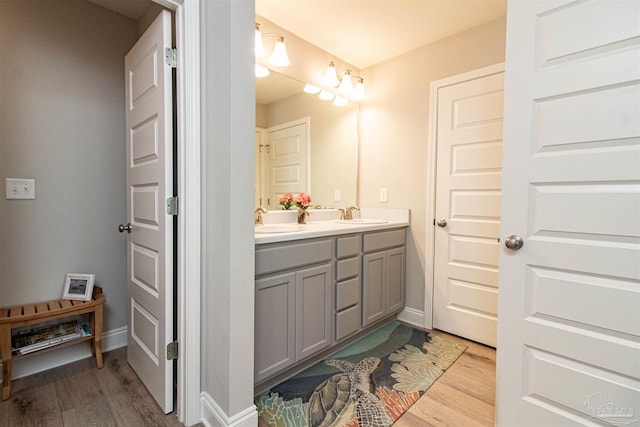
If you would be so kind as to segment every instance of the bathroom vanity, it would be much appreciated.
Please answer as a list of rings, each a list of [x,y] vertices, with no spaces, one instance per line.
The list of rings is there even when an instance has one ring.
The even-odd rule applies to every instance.
[[[393,317],[405,306],[405,250],[406,228],[409,224],[408,210],[393,210],[407,213],[382,221],[344,223],[332,220],[311,222],[292,232],[256,234],[255,268],[255,388],[265,388],[292,374]]]

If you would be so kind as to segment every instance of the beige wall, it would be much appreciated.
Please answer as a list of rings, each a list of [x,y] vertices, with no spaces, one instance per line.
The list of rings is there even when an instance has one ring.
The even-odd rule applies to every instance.
[[[256,114],[255,112],[256,118],[256,127],[263,128],[264,128],[268,127],[267,120],[267,106],[262,104],[256,104]]]
[[[126,219],[125,192],[124,56],[137,39],[137,23],[84,0],[31,0],[27,1],[0,1],[0,128],[0,178],[4,192],[4,178],[34,178],[36,182],[36,200],[6,200],[3,193],[0,197],[0,306],[60,298],[66,272],[95,273],[97,283],[103,286],[107,298],[105,330],[126,326],[126,238],[117,232],[116,226]]]
[[[432,217],[426,211],[427,190],[432,184],[427,182],[427,151],[429,116],[430,82],[504,61],[506,17],[495,20],[376,65],[362,71],[367,87],[367,100],[361,104],[360,126],[361,130],[359,204],[366,207],[411,208],[411,226],[408,240],[407,259],[407,306],[420,311],[424,310],[425,268],[425,256],[431,256],[431,248],[425,248],[427,222],[431,223]],[[378,202],[379,188],[388,188],[388,203]],[[429,302],[426,315],[431,316]]]

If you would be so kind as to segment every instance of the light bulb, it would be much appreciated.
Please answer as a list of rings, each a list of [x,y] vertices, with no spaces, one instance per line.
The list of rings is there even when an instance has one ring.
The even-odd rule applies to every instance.
[[[305,93],[314,94],[318,93],[322,90],[318,87],[310,84],[306,84],[304,88],[304,91]]]
[[[334,94],[328,91],[324,90],[322,90],[319,95],[319,98],[322,100],[331,100],[334,98]]]
[[[343,106],[347,105],[349,101],[347,99],[337,95],[333,102],[334,105],[337,106]]]
[[[358,82],[356,84],[354,92],[352,98],[355,100],[361,101],[366,99],[365,89],[364,88],[363,79],[359,78]]]
[[[255,64],[255,76],[259,78],[266,77],[270,74],[269,70],[265,67],[261,65],[257,64]]]
[[[325,75],[323,81],[323,85],[330,87],[334,87],[338,85],[339,83],[335,66],[333,62],[330,62],[330,63],[325,73]]]
[[[342,77],[340,84],[337,91],[347,96],[350,96],[353,90],[351,79],[350,70],[347,70]]]
[[[287,54],[286,50],[286,46],[284,42],[284,37],[279,37],[275,45],[273,54],[270,61],[273,65],[280,67],[285,67],[290,65],[290,61]]]
[[[255,56],[258,57],[262,57],[266,56],[266,52],[262,41],[262,36],[259,28],[260,24],[256,22],[255,35]]]

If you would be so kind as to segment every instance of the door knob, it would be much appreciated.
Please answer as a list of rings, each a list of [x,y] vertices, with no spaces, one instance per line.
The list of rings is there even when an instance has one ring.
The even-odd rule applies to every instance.
[[[518,250],[522,248],[524,244],[524,240],[520,236],[516,235],[509,235],[505,240],[505,245],[508,249],[517,250]]]
[[[125,232],[126,231],[127,233],[131,233],[131,229],[132,227],[130,223],[125,224],[127,225],[120,224],[118,227],[118,231],[121,233]]]
[[[438,226],[443,228],[446,227],[447,223],[446,219],[439,219],[436,223]]]

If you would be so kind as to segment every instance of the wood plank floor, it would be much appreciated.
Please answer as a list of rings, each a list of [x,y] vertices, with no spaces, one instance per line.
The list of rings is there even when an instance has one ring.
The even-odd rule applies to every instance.
[[[439,331],[430,331],[434,334],[467,345],[467,349],[460,357],[424,394],[403,416],[394,423],[394,427],[462,426],[494,426],[495,414],[495,405],[496,353],[495,349],[481,344]]]
[[[126,348],[104,353],[104,369],[95,368],[95,359],[90,358],[61,367],[13,381],[11,399],[0,403],[0,427],[36,426],[40,427],[117,426],[125,427],[150,426],[182,426],[173,414],[164,415],[153,399],[126,362]],[[467,345],[468,349],[463,354],[409,410],[395,423],[394,427],[462,426],[494,426],[495,376],[495,349],[438,331],[433,333]]]
[[[126,348],[104,353],[104,369],[96,369],[95,358],[89,358],[57,368],[13,381],[10,399],[0,403],[0,427],[16,427],[29,426],[48,427],[113,426],[131,427],[136,426],[183,426],[173,414],[165,415],[135,374],[126,361]]]

